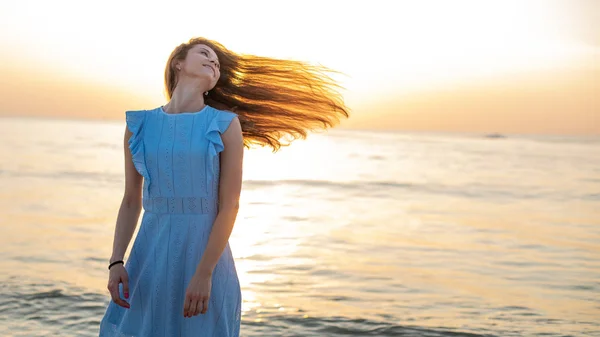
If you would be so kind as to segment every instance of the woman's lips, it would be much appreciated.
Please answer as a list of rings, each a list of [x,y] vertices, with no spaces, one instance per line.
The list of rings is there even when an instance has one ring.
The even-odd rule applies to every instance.
[[[209,65],[202,65],[209,68],[210,68],[213,73],[213,76],[216,76],[216,72],[215,72],[214,68]]]

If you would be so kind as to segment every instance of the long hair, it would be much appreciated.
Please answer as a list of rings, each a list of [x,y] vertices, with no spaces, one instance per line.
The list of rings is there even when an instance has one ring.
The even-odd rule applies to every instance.
[[[177,83],[177,74],[174,61],[185,59],[189,50],[195,45],[204,44],[212,48],[217,55],[221,66],[221,75],[216,85],[205,97],[205,103],[218,109],[227,110],[237,113],[240,121],[245,145],[257,144],[263,146],[269,146],[275,151],[298,138],[305,139],[309,131],[333,127],[339,123],[341,118],[349,118],[349,108],[345,105],[341,95],[338,91],[341,87],[326,73],[335,71],[320,65],[312,65],[301,61],[277,59],[251,55],[234,53],[216,41],[197,37],[176,47],[171,54],[165,67],[165,88],[167,99],[170,100]],[[283,143],[283,138],[288,138],[287,142]]]

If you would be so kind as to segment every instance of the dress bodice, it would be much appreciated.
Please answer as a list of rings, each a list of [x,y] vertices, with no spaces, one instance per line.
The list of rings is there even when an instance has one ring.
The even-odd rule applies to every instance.
[[[236,114],[232,112],[216,109],[207,105],[201,111],[190,113],[168,114],[161,107],[151,110],[126,111],[126,124],[132,135],[128,142],[135,168],[144,178],[143,198],[145,211],[149,211],[161,209],[178,213],[195,212],[205,213],[214,208],[217,197],[220,161],[218,154],[225,149],[220,135],[225,131]]]

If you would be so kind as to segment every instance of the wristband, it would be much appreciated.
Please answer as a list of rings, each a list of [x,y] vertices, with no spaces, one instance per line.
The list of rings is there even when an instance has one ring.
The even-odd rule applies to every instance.
[[[122,263],[124,264],[124,261],[122,260],[118,260],[116,261],[115,261],[109,264],[108,269],[110,270],[111,267],[117,264]]]

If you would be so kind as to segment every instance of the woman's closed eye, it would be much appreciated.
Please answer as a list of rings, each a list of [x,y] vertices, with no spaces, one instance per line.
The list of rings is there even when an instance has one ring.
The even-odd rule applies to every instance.
[[[205,50],[200,50],[200,53],[204,55],[208,58],[210,57],[208,52]],[[220,69],[220,64],[216,61],[211,60],[210,62],[214,63],[217,69]]]

